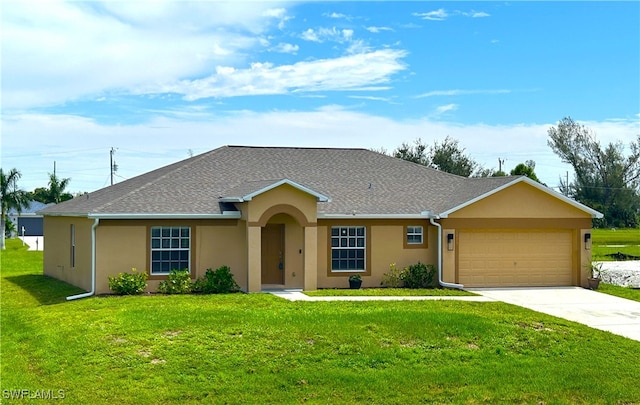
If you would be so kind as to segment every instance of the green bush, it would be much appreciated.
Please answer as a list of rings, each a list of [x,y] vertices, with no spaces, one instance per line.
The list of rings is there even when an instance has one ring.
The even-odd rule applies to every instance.
[[[238,292],[240,289],[233,276],[229,267],[225,265],[218,268],[214,271],[211,269],[207,269],[206,273],[195,281],[193,285],[193,291],[203,293],[225,293]]]
[[[434,278],[436,271],[435,267],[433,265],[429,265],[418,262],[417,264],[411,265],[403,270],[402,277],[405,287],[410,288],[430,288],[434,287]]]
[[[403,287],[403,281],[402,276],[403,270],[397,269],[395,262],[389,265],[390,269],[389,272],[384,273],[382,278],[381,285],[386,287],[393,288],[398,288]]]
[[[109,276],[109,287],[115,294],[122,295],[133,295],[140,294],[146,290],[148,274],[145,272],[137,272],[136,268],[132,268],[132,273],[119,273],[118,276]]]
[[[188,269],[180,270],[172,269],[169,274],[167,280],[163,280],[158,287],[158,292],[166,294],[183,294],[190,293],[192,289],[191,278],[190,273]]]

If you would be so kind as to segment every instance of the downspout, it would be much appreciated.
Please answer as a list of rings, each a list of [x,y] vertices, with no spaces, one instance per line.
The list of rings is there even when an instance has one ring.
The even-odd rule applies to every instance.
[[[84,298],[91,296],[95,294],[96,256],[96,229],[99,223],[99,218],[95,218],[91,230],[91,290],[88,292],[66,297],[67,301]]]
[[[434,220],[439,217],[430,212],[429,217],[430,223],[438,228],[438,234],[437,238],[438,244],[438,257],[437,261],[438,279],[439,285],[446,288],[463,289],[463,285],[461,284],[451,283],[443,281],[442,276],[442,269],[443,265],[442,256],[442,226]]]

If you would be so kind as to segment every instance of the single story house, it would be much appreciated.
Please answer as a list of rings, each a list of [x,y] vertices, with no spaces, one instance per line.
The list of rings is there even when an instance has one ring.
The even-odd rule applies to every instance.
[[[20,212],[12,208],[8,213],[8,219],[14,224],[15,232],[10,236],[14,237],[23,235],[23,227],[24,229],[24,236],[43,236],[43,216],[38,212],[41,210],[54,204],[52,203],[47,204],[32,200],[27,207],[23,208]]]
[[[420,262],[437,265],[441,285],[452,287],[545,286],[587,286],[592,220],[602,214],[525,177],[464,178],[364,149],[261,147],[225,146],[42,210],[47,247],[44,253],[44,273],[88,290],[84,296],[109,292],[107,277],[136,268],[149,273],[149,289],[154,291],[170,270],[188,268],[194,279],[219,266],[228,265],[242,289],[251,293],[270,288],[300,288],[306,290],[348,286],[347,276],[360,273],[365,287],[379,286],[391,263],[401,267]]]

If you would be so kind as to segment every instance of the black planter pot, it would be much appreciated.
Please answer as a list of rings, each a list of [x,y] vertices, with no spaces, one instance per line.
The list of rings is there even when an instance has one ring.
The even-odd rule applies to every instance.
[[[362,280],[349,280],[349,288],[352,289],[357,289],[361,288],[362,282]]]

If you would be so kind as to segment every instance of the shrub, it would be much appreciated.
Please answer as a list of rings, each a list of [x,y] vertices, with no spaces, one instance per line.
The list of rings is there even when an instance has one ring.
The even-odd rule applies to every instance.
[[[118,276],[109,276],[109,287],[115,294],[122,295],[132,295],[141,294],[146,289],[148,276],[146,272],[137,272],[137,268],[132,268],[132,273],[119,273]]]
[[[163,280],[158,287],[158,292],[166,294],[183,294],[191,292],[192,286],[191,281],[191,277],[188,269],[180,270],[172,269],[169,274],[167,280]]]
[[[210,293],[225,293],[238,292],[240,289],[233,276],[229,267],[225,265],[218,268],[214,271],[211,269],[207,269],[205,274],[194,282],[193,287],[193,292]]]
[[[397,268],[395,262],[389,265],[390,269],[389,272],[384,273],[381,283],[383,286],[391,288],[398,288],[403,286],[402,273],[403,271]]]
[[[429,265],[418,262],[417,264],[411,265],[403,270],[402,275],[402,280],[404,281],[404,285],[408,288],[429,288],[434,286],[434,278],[436,271],[435,267],[433,265]]]

